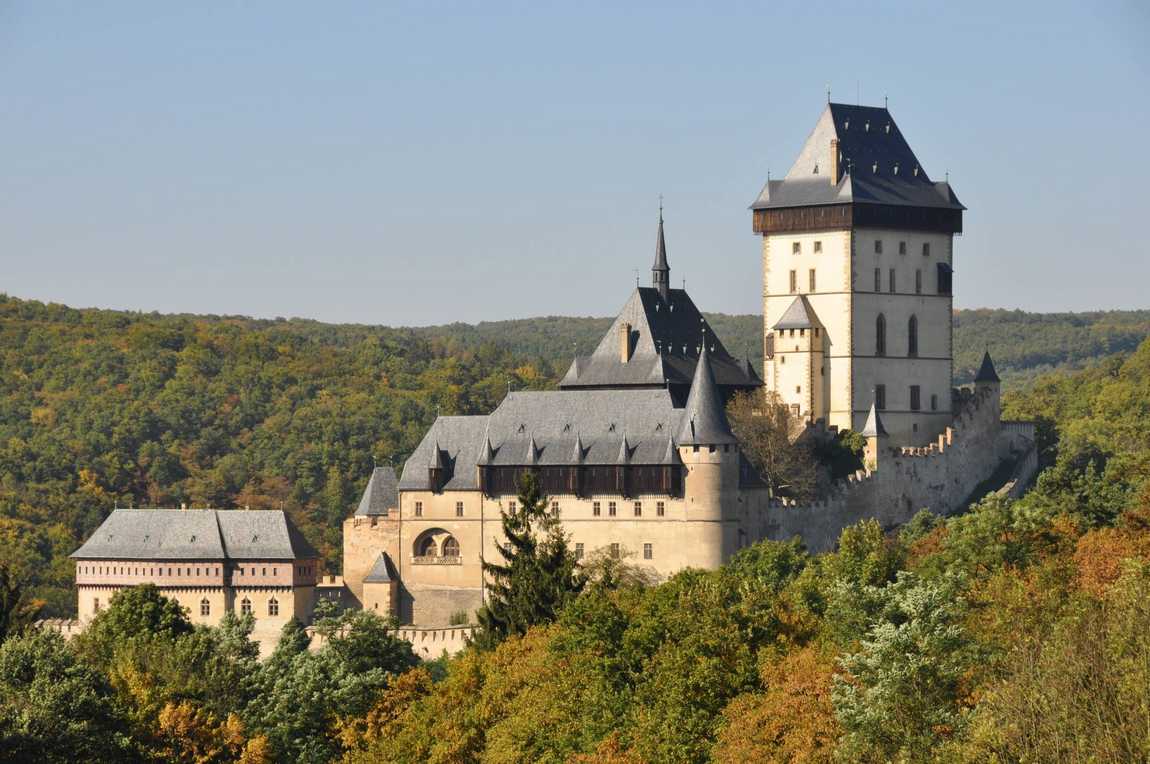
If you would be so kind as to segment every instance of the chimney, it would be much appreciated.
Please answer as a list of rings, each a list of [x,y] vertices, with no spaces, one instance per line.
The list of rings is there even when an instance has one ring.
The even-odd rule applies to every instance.
[[[620,361],[627,364],[631,356],[631,325],[628,323],[622,323],[619,330],[620,352]]]
[[[840,179],[840,169],[838,139],[835,138],[830,140],[830,177],[832,185],[837,185]]]

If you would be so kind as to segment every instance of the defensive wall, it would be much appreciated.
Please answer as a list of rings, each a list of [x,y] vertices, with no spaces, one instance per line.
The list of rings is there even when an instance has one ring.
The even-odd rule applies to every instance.
[[[836,484],[823,499],[809,506],[772,500],[759,515],[758,537],[784,541],[799,535],[812,553],[833,549],[843,528],[872,517],[888,530],[907,522],[923,508],[942,516],[954,514],[985,493],[993,491],[1013,497],[1020,496],[1037,471],[1034,424],[1029,422],[1001,422],[998,385],[975,388],[956,391],[955,404],[956,413],[951,425],[928,446],[895,448],[887,445],[884,438],[878,437],[875,462]]]

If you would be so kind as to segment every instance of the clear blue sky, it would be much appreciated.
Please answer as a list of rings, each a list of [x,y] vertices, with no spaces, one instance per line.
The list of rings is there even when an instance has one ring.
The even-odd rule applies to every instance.
[[[828,83],[836,100],[881,104],[883,96],[929,174],[941,180],[946,170],[968,211],[956,258],[957,304],[1045,310],[1150,307],[1150,43],[1150,15],[1144,3],[847,3],[675,4],[280,2],[0,2],[0,292],[80,306],[309,317],[330,321],[409,325],[555,314],[607,316],[623,304],[638,268],[645,283],[652,260],[658,195],[665,194],[671,280],[682,280],[705,310],[759,311],[760,254],[747,209],[771,170],[784,173],[822,109]]]

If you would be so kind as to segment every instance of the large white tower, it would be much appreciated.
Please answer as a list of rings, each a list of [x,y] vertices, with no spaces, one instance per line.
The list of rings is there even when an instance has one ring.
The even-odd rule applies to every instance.
[[[933,182],[920,165],[887,109],[829,103],[787,175],[781,180],[769,180],[752,207],[755,233],[763,237],[764,311],[764,381],[799,417],[861,431],[872,403],[880,411],[893,445],[923,445],[942,432],[951,419],[953,238],[962,231],[962,206],[947,182]]]

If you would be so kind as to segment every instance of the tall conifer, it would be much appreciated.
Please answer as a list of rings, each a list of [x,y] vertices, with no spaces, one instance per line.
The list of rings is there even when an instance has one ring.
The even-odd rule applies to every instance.
[[[532,625],[554,621],[561,608],[583,588],[584,578],[577,569],[577,563],[558,520],[547,514],[548,498],[542,491],[536,473],[528,471],[519,479],[516,507],[500,511],[504,541],[496,543],[503,560],[502,564],[483,560],[483,570],[488,581],[486,603],[477,615],[480,628],[473,642],[483,649],[492,648],[509,635],[525,633]]]

